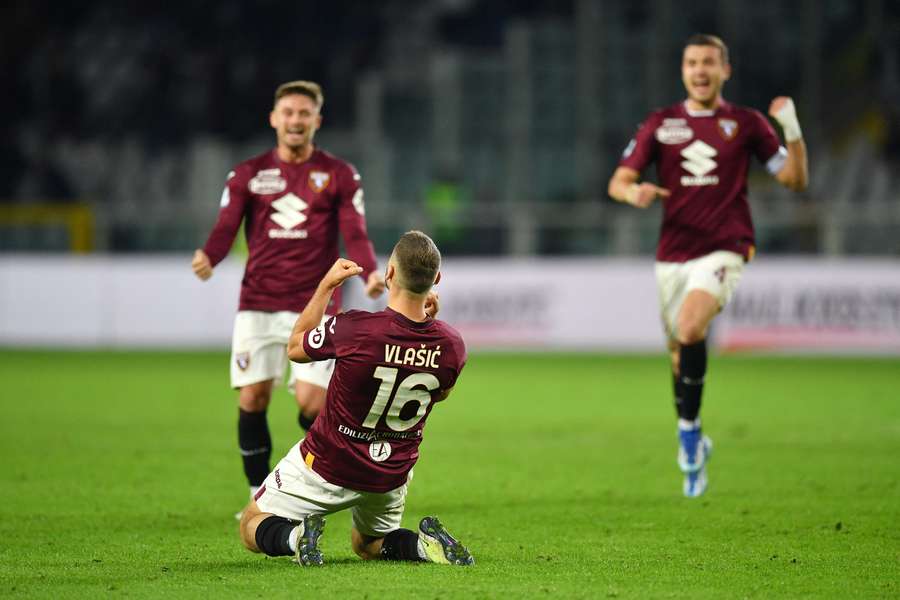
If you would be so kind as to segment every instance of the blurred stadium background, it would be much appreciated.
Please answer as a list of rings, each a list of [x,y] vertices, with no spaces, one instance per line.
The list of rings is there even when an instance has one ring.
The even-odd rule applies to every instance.
[[[825,280],[866,272],[870,296],[848,300],[840,291],[818,302],[841,316],[876,312],[874,330],[894,332],[889,348],[900,348],[900,293],[897,267],[900,239],[900,5],[889,0],[709,2],[553,0],[458,0],[359,2],[182,2],[161,8],[149,3],[36,1],[11,5],[0,36],[6,92],[0,100],[0,273],[6,289],[0,343],[47,343],[24,330],[25,312],[53,290],[32,279],[65,279],[75,297],[95,292],[75,270],[88,266],[107,274],[138,265],[187,265],[192,250],[202,244],[214,220],[224,177],[232,165],[273,145],[267,118],[273,90],[281,81],[304,77],[322,82],[327,97],[319,145],[354,162],[364,177],[369,228],[379,254],[385,253],[401,231],[417,227],[432,234],[452,264],[525,265],[519,277],[536,285],[545,269],[583,264],[639,269],[648,294],[654,295],[650,271],[660,217],[658,206],[644,212],[617,204],[606,196],[606,183],[624,146],[647,111],[682,98],[678,63],[684,38],[696,31],[719,33],[730,46],[735,75],[725,88],[726,98],[764,110],[774,95],[794,96],[810,153],[811,185],[799,196],[782,189],[757,166],[751,173],[750,192],[762,263],[782,255],[802,259],[782,277],[794,281],[825,264],[842,266]],[[203,323],[227,341],[240,267],[223,277],[222,309]],[[652,327],[642,348],[659,343],[652,296],[637,316]],[[184,283],[181,300],[210,303],[209,287]],[[459,299],[469,312],[481,310],[485,322],[504,318],[480,299]],[[534,302],[510,292],[494,303],[519,299],[513,313],[534,315]],[[575,340],[562,346],[625,347],[627,343]],[[74,261],[72,254],[93,255],[93,261]],[[601,279],[598,290],[621,280]]]
[[[29,0],[3,5],[0,35],[0,378],[3,382],[0,487],[0,596],[173,598],[322,596],[367,597],[389,590],[392,598],[897,598],[900,426],[900,5],[896,0],[733,0],[682,2],[659,0],[184,1],[175,3]],[[224,177],[233,164],[274,145],[267,118],[276,84],[298,78],[319,80],[327,94],[319,145],[355,162],[364,179],[369,230],[382,257],[402,230],[419,227],[433,235],[445,254],[441,317],[460,328],[473,352],[456,393],[429,425],[404,521],[435,512],[475,551],[479,566],[467,572],[359,562],[346,544],[349,516],[335,515],[322,542],[331,568],[299,573],[282,560],[262,560],[238,546],[232,515],[247,498],[234,438],[234,397],[227,376],[228,349],[242,268],[240,249],[201,284],[188,265],[216,218]],[[683,98],[679,69],[682,41],[696,31],[719,33],[729,45],[736,76],[725,87],[726,98],[764,111],[774,95],[793,95],[810,152],[811,185],[802,195],[783,191],[757,166],[751,171],[750,198],[760,251],[712,334],[716,349],[702,418],[717,443],[709,493],[700,501],[681,501],[667,365],[657,314],[653,262],[660,207],[643,212],[607,199],[605,185],[636,126],[649,110]],[[298,436],[295,404],[280,391],[269,412],[278,457]],[[839,354],[795,357],[722,355],[742,348]],[[356,287],[346,304],[369,308]]]

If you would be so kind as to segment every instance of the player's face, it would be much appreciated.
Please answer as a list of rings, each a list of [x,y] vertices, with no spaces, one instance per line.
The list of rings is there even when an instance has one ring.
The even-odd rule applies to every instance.
[[[279,99],[270,116],[270,124],[276,131],[279,146],[284,146],[290,149],[295,150],[312,144],[316,132],[321,124],[321,116],[314,100],[308,96],[301,94],[290,94]]]
[[[715,105],[719,97],[722,87],[730,76],[730,65],[724,63],[722,54],[720,49],[714,46],[700,45],[689,45],[684,50],[682,66],[682,79],[690,100],[704,107],[711,108]]]

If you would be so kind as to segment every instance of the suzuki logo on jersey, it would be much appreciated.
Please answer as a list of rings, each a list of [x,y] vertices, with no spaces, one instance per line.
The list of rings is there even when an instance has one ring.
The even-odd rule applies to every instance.
[[[680,164],[684,169],[692,174],[692,176],[682,176],[680,181],[682,186],[702,186],[715,185],[719,183],[718,175],[708,175],[709,172],[716,168],[717,164],[713,157],[717,156],[717,151],[711,146],[700,140],[696,140],[681,151],[681,156],[686,159]]]
[[[307,203],[293,193],[289,193],[270,204],[275,211],[270,218],[283,229],[269,229],[269,238],[298,239],[305,239],[307,235],[307,230],[294,230],[293,228],[307,221],[307,216],[302,212],[309,207]]]

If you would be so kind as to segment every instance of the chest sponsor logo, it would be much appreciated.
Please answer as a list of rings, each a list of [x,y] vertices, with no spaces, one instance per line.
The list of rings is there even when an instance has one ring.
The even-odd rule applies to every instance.
[[[304,239],[308,236],[306,229],[293,229],[298,225],[302,224],[308,219],[304,211],[310,206],[303,200],[293,193],[289,193],[273,202],[271,206],[274,211],[269,218],[281,227],[281,229],[269,229],[269,238],[294,239]]]
[[[260,170],[248,183],[248,188],[252,193],[261,195],[274,194],[279,193],[285,190],[287,186],[287,182],[280,174],[280,169],[276,168],[272,169]]]
[[[328,172],[320,171],[311,171],[308,178],[308,185],[314,192],[319,193],[326,189],[330,182],[331,177]]]
[[[686,119],[664,119],[663,123],[655,132],[656,139],[662,144],[673,145],[684,143],[692,139],[694,135],[693,131],[687,124]]]
[[[730,141],[736,136],[739,128],[737,121],[730,119],[718,119],[718,130],[721,136],[726,140]]]
[[[719,183],[719,179],[717,175],[708,174],[717,167],[717,163],[713,158],[717,156],[717,150],[701,140],[696,140],[681,151],[681,155],[685,160],[681,162],[681,166],[692,175],[682,176],[680,182],[682,186],[689,187],[715,185]]]
[[[384,462],[391,456],[392,448],[389,442],[378,441],[370,444],[369,449],[369,454],[371,459],[376,462]]]

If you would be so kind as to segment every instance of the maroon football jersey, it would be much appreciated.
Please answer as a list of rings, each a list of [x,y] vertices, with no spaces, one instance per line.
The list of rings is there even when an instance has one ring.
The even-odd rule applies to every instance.
[[[307,161],[297,164],[283,162],[273,150],[239,164],[228,176],[217,221],[204,247],[214,267],[226,256],[243,219],[249,254],[242,282],[239,310],[271,311],[288,310],[300,312],[312,296],[319,282],[339,256],[339,233],[343,238],[349,257],[362,267],[364,279],[377,268],[373,247],[368,238],[364,215],[363,193],[358,174],[352,166],[328,153],[317,149]],[[333,313],[339,311],[341,298],[339,289],[334,293],[328,312]]]
[[[430,319],[421,323],[415,322],[388,307],[382,312],[351,311],[338,315],[307,334],[303,341],[304,351],[314,360],[336,358],[336,365],[328,388],[326,404],[299,447],[304,461],[323,478],[336,485],[359,491],[387,492],[404,484],[418,457],[418,450],[426,420],[433,406],[432,400],[442,391],[453,387],[466,361],[465,345],[459,333],[444,322]]]
[[[656,162],[659,185],[671,191],[671,197],[662,200],[664,213],[657,252],[657,261],[682,262],[720,250],[737,252],[749,260],[754,252],[754,232],[747,197],[747,176],[751,154],[765,164],[770,173],[776,174],[784,164],[786,152],[766,118],[759,111],[723,102],[716,110],[689,111],[683,102],[651,113],[626,149],[619,165],[641,171],[651,162]]]

